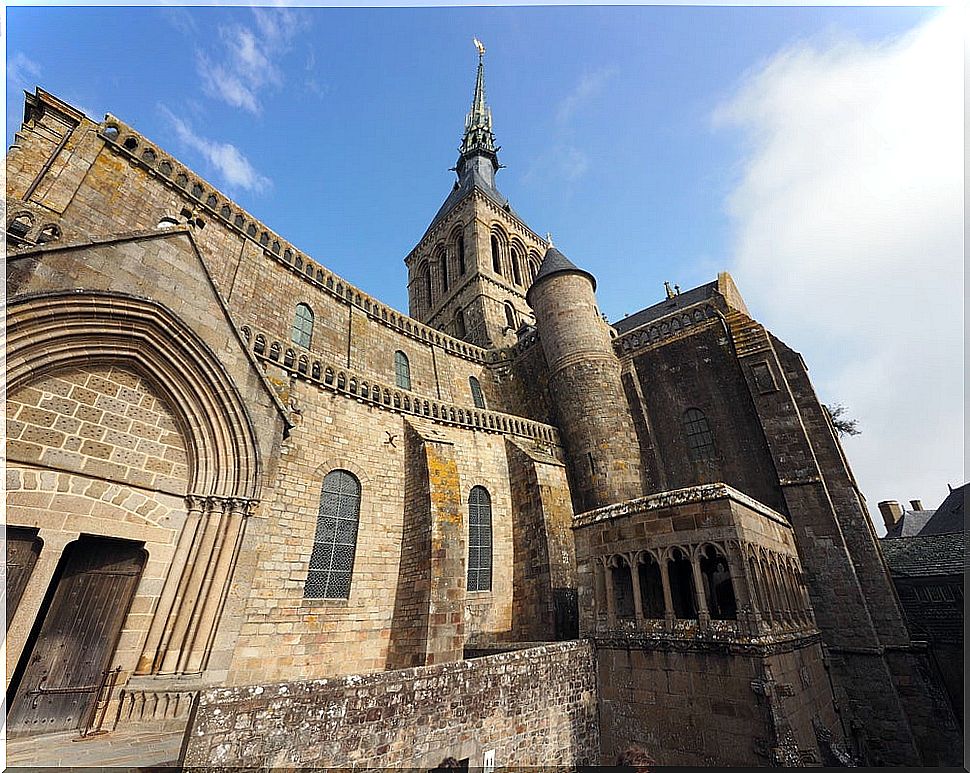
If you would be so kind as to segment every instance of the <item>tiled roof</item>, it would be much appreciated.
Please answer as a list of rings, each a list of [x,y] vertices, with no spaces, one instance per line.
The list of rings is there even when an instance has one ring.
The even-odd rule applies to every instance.
[[[911,577],[921,577],[962,574],[964,570],[964,560],[966,536],[963,531],[956,533],[907,537],[879,540],[892,576]]]
[[[886,538],[893,538],[910,537],[919,535],[935,513],[935,510],[922,510],[916,511],[904,510],[900,518],[892,528],[887,531]]]
[[[920,535],[927,535],[963,532],[965,528],[964,511],[965,502],[970,484],[966,484],[952,491],[936,510],[934,514],[920,533]]]

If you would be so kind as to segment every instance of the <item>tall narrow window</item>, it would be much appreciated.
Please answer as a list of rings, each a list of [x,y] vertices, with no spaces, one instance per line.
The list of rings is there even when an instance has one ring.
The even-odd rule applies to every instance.
[[[458,263],[458,273],[461,277],[466,271],[466,264],[465,247],[463,235],[459,230],[455,237],[456,248]]]
[[[480,486],[474,486],[469,495],[469,537],[468,576],[467,591],[491,591],[492,559],[491,508],[490,497],[486,489]]]
[[[686,411],[683,418],[688,448],[689,457],[694,461],[711,458],[715,455],[714,437],[704,413],[697,409],[691,408]]]
[[[311,343],[313,324],[313,312],[307,304],[301,303],[297,305],[291,334],[291,340],[296,344],[304,348],[309,348]]]
[[[361,487],[356,477],[348,471],[338,469],[332,471],[325,477],[322,488],[313,549],[309,564],[309,570],[304,589],[304,598],[349,598],[356,546],[360,507]]]
[[[419,270],[419,280],[423,294],[423,298],[426,310],[430,311],[433,302],[432,283],[432,279],[429,265],[425,261]]]
[[[480,384],[477,378],[472,375],[469,379],[470,386],[473,399],[473,403],[476,408],[485,409],[486,407]]]
[[[501,275],[502,275],[499,242],[497,236],[492,235],[490,240],[493,271]]]
[[[438,251],[438,262],[441,280],[442,292],[447,292],[449,288],[449,282],[448,265],[447,252],[443,246]]]
[[[395,351],[395,382],[397,387],[408,390],[411,390],[411,381],[409,361],[405,353],[401,351]]]
[[[507,327],[513,331],[517,329],[516,317],[514,308],[511,303],[506,303],[504,304]]]
[[[457,338],[464,338],[467,332],[463,311],[462,309],[457,309],[455,317],[455,334]]]
[[[512,267],[513,277],[515,284],[522,286],[522,280],[520,262],[520,253],[513,247],[510,252],[510,259]]]

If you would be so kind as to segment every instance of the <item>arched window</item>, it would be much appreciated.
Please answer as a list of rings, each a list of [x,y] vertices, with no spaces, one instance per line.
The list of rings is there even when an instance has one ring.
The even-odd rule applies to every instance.
[[[469,496],[468,580],[466,589],[470,592],[491,590],[492,570],[492,541],[490,496],[484,487],[476,486],[471,489]]]
[[[697,409],[691,408],[686,411],[683,418],[688,448],[689,457],[694,461],[711,458],[715,455],[715,450],[713,434],[704,413]]]
[[[520,253],[514,246],[510,251],[510,260],[512,268],[513,278],[515,284],[522,286],[522,279],[520,263]]]
[[[647,619],[663,619],[665,615],[665,607],[660,567],[653,555],[646,553],[641,557],[638,569],[638,580],[640,584],[640,592],[643,616]]]
[[[505,314],[508,328],[514,331],[519,326],[517,326],[515,310],[511,303],[506,302],[504,305]]]
[[[466,262],[465,247],[463,235],[460,230],[455,233],[455,242],[458,265],[458,275],[461,276],[466,272]]]
[[[731,576],[725,556],[712,545],[708,545],[704,548],[699,557],[699,565],[704,586],[705,596],[710,617],[717,620],[737,619],[737,605]]]
[[[301,303],[297,305],[291,334],[291,340],[296,344],[304,348],[310,348],[313,325],[313,312],[307,304]]]
[[[448,267],[447,252],[444,247],[440,247],[438,251],[438,262],[441,280],[442,292],[447,292],[449,288],[449,280]]]
[[[457,309],[455,317],[455,334],[457,338],[464,338],[467,332],[463,311],[462,309]]]
[[[614,556],[611,563],[612,583],[614,595],[614,608],[617,620],[632,620],[636,617],[632,574],[631,569],[625,559],[619,556]]]
[[[499,241],[497,236],[493,234],[490,240],[493,271],[501,275],[502,273],[500,251]]]
[[[433,302],[432,280],[430,268],[427,262],[423,262],[419,268],[418,275],[420,299],[423,303],[426,310],[430,310]]]
[[[697,615],[694,592],[693,571],[690,560],[685,553],[678,548],[674,548],[668,562],[668,576],[675,617],[679,619],[696,619]]]
[[[470,386],[473,399],[473,403],[476,408],[485,409],[486,407],[480,384],[477,378],[470,375],[469,380]]]
[[[394,366],[395,368],[395,384],[399,388],[411,390],[411,381],[409,360],[406,354],[399,350],[395,352]]]
[[[313,549],[309,564],[309,569],[304,589],[304,598],[349,598],[356,546],[360,507],[361,487],[356,477],[348,471],[338,469],[330,472],[323,481]]]

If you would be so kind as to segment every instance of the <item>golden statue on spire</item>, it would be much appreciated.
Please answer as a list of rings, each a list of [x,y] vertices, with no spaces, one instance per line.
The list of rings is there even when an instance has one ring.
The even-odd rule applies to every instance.
[[[476,37],[472,39],[474,44],[478,50],[480,56],[483,56],[486,50],[484,44]]]

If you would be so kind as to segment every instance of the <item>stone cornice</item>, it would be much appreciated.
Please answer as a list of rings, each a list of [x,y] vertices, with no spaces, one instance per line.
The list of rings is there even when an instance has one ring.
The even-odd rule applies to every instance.
[[[732,500],[789,529],[791,525],[782,515],[747,495],[723,483],[713,483],[658,493],[578,514],[574,517],[573,528],[580,528],[621,517],[626,517],[653,510],[671,508],[701,502],[708,502],[726,499]]]

